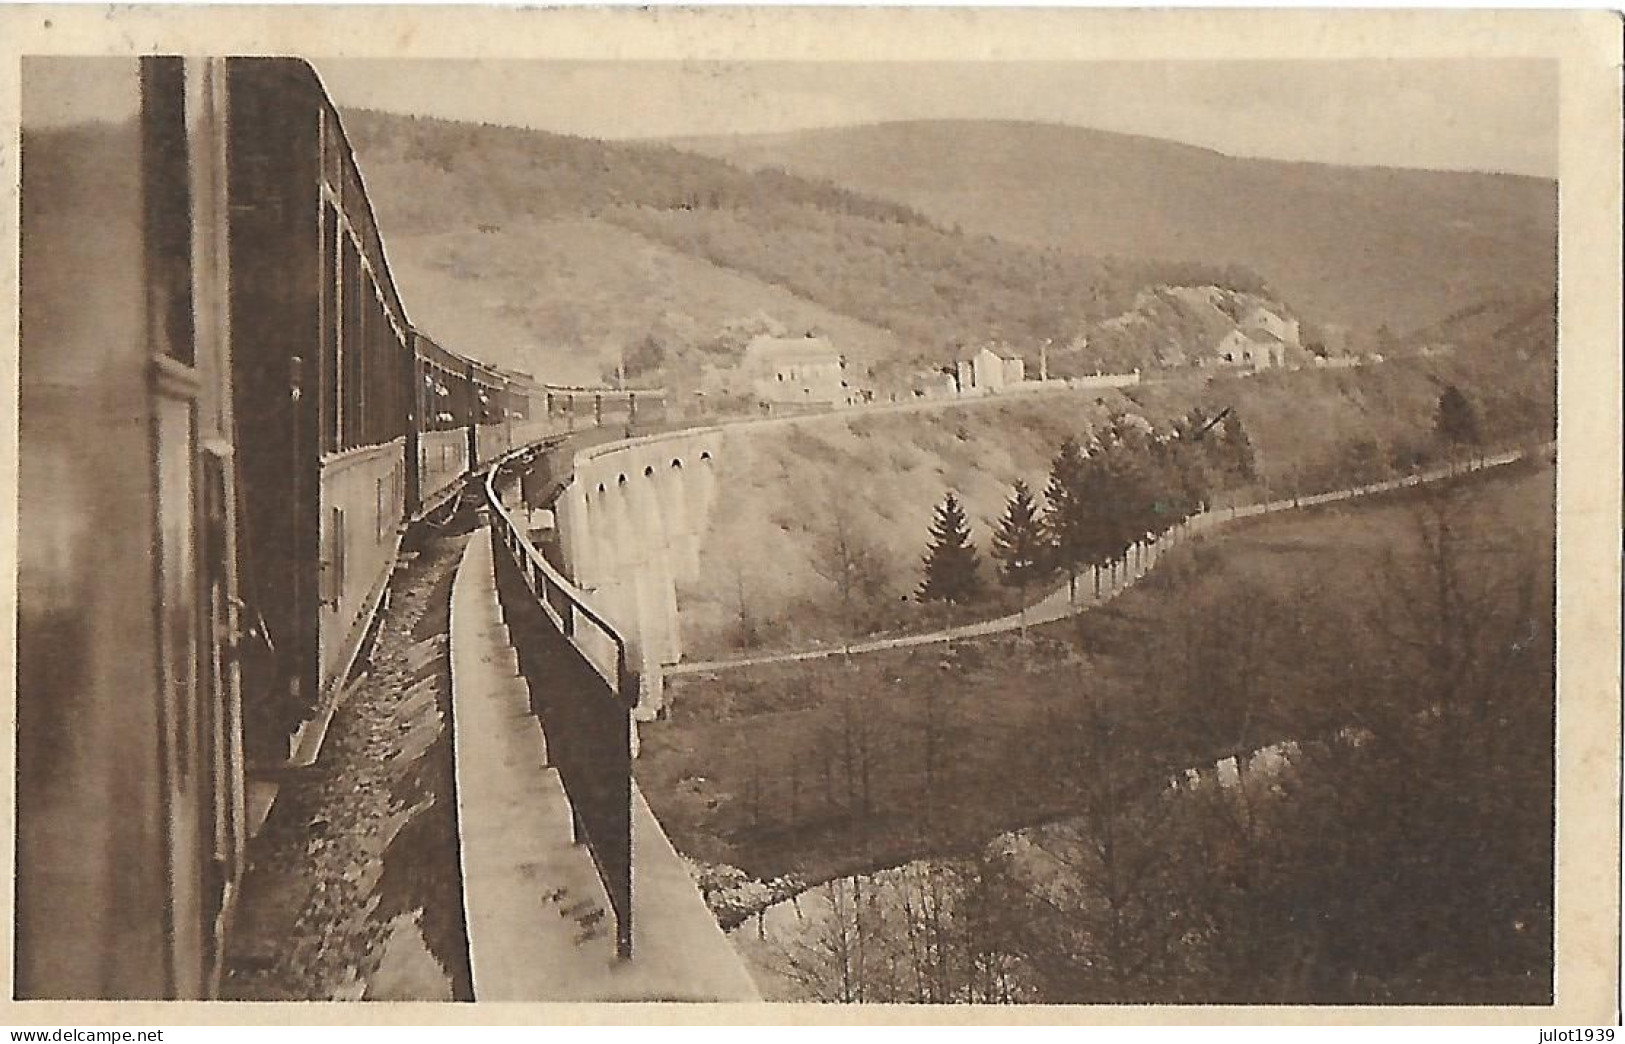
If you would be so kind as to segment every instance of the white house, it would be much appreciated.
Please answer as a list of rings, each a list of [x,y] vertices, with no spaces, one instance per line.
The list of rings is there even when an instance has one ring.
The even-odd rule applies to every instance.
[[[1223,336],[1214,348],[1215,363],[1222,366],[1232,366],[1259,370],[1286,366],[1289,351],[1301,350],[1299,320],[1284,317],[1262,306],[1255,305],[1242,316],[1235,327]]]
[[[1264,331],[1272,335],[1285,345],[1296,347],[1300,345],[1300,325],[1298,319],[1281,316],[1261,306],[1254,306],[1242,319],[1238,325],[1245,329]]]
[[[758,400],[771,405],[802,405],[824,407],[845,405],[851,397],[844,374],[845,361],[826,338],[812,335],[795,339],[761,334],[747,343],[743,365],[752,377]]]
[[[1236,328],[1222,338],[1214,351],[1220,364],[1252,368],[1258,370],[1284,366],[1286,361],[1286,344],[1272,332],[1262,329]]]
[[[985,346],[957,362],[959,390],[962,394],[971,392],[996,393],[1010,386],[1022,383],[1025,379],[1025,362],[1018,356],[1002,356],[990,347]]]

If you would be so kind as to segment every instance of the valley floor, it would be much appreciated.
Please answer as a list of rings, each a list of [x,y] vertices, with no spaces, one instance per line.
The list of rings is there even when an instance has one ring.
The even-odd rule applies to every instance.
[[[1119,787],[1151,789],[1186,769],[1286,740],[1325,736],[1362,722],[1434,713],[1426,705],[1399,707],[1427,686],[1395,678],[1399,644],[1426,637],[1422,607],[1429,519],[1441,518],[1478,576],[1494,575],[1522,594],[1483,600],[1528,616],[1498,622],[1539,637],[1527,673],[1513,673],[1520,713],[1549,729],[1552,693],[1549,668],[1552,601],[1554,493],[1551,465],[1525,463],[1444,484],[1249,521],[1178,549],[1136,589],[1080,617],[1033,628],[1027,640],[1008,634],[925,647],[673,678],[673,719],[646,727],[638,770],[642,786],[681,851],[702,864],[728,864],[761,881],[786,876],[807,885],[933,856],[971,853],[999,834],[1090,812],[1092,799],[1076,778],[1086,761],[1070,743],[1083,713],[1110,731]],[[1520,814],[1550,817],[1534,785]],[[1524,767],[1539,785],[1539,758]],[[1456,781],[1470,787],[1505,785],[1470,779]]]

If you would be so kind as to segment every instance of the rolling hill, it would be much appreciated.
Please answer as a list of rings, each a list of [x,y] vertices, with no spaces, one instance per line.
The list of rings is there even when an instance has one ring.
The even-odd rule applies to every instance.
[[[663,145],[612,143],[529,130],[353,110],[343,114],[412,320],[435,337],[498,363],[570,380],[588,380],[612,367],[619,352],[654,343],[659,364],[647,375],[682,384],[701,384],[700,371],[738,358],[728,332],[755,326],[824,331],[878,386],[901,390],[915,374],[943,365],[957,346],[1001,339],[1035,363],[1041,342],[1069,343],[1082,331],[1131,309],[1145,290],[1164,285],[1213,285],[1268,296],[1263,278],[1234,266],[1108,258],[954,231],[903,205],[853,192],[825,180],[742,168]],[[1070,354],[1063,365],[1078,372],[1136,363],[1132,352],[1111,358]]]
[[[753,136],[672,140],[672,145],[752,169],[780,169],[900,203],[948,227],[1092,255],[1239,265],[1256,272],[1310,320],[1372,331],[1383,325],[1404,332],[1435,322],[1483,298],[1524,291],[1550,293],[1556,284],[1556,184],[1523,176],[1333,166],[1240,158],[1163,140],[1057,125],[994,121],[917,121]]]
[[[728,159],[649,142],[607,142],[531,130],[352,110],[343,114],[410,314],[432,336],[488,360],[564,381],[590,382],[635,358],[637,381],[662,381],[677,391],[742,388],[735,371],[743,343],[754,331],[815,331],[829,335],[876,391],[902,391],[949,360],[958,347],[1000,340],[1036,369],[1039,346],[1048,340],[1051,375],[1125,369],[1209,353],[1228,321],[1201,300],[1244,300],[1305,320],[1305,342],[1370,350],[1404,340],[1378,330],[1425,332],[1453,317],[1472,316],[1500,301],[1549,301],[1555,281],[1549,183],[1527,178],[1354,169],[1234,159],[1170,142],[1031,124],[901,124],[683,145],[724,154]],[[1358,327],[1364,336],[1328,338],[1327,323]],[[782,160],[791,172],[761,166]]]

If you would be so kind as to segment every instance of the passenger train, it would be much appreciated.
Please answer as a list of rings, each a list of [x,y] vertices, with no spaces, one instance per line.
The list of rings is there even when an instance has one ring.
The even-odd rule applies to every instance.
[[[199,998],[214,995],[254,815],[254,781],[313,758],[317,723],[348,675],[385,589],[407,524],[445,503],[470,474],[511,450],[563,432],[659,418],[663,393],[550,386],[454,352],[414,327],[395,285],[362,179],[338,115],[313,69],[299,59],[26,58],[23,69],[15,994],[17,998]]]

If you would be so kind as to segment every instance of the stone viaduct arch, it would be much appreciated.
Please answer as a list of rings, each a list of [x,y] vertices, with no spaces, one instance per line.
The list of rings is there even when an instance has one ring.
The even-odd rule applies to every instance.
[[[699,574],[701,542],[717,492],[714,462],[722,443],[719,429],[698,429],[614,442],[580,451],[575,458],[573,478],[557,502],[557,521],[566,567],[574,580],[629,643],[629,654],[640,670],[642,686],[638,716],[646,720],[659,715],[664,707],[661,665],[679,661],[684,651],[677,602],[677,584],[694,580]]]

